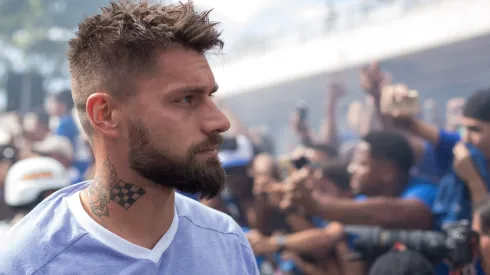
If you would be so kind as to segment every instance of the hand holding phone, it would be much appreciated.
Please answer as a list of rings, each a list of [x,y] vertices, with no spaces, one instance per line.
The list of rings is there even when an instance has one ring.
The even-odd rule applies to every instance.
[[[297,159],[293,159],[292,162],[293,166],[298,170],[302,169],[304,167],[310,163],[309,159],[304,156],[301,157]]]
[[[395,85],[390,85],[383,88],[381,96],[381,103],[380,101],[381,112],[386,115],[396,118],[413,118],[420,113],[421,109],[420,103],[419,94],[416,90],[411,90],[406,86],[402,84]]]

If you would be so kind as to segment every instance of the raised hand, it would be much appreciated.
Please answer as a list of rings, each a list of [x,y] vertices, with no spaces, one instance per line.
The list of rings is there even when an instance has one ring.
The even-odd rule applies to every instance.
[[[361,86],[367,94],[377,97],[380,97],[381,88],[386,85],[388,85],[391,81],[391,76],[387,73],[382,71],[377,61],[375,61],[369,65],[362,68],[360,74],[360,78]]]
[[[464,143],[460,142],[453,148],[453,152],[454,158],[453,165],[454,169],[457,174],[463,181],[468,182],[479,178],[479,174],[475,167],[470,153],[467,147]]]
[[[406,85],[402,84],[397,84],[395,85],[389,85],[382,88],[381,95],[381,99],[380,104],[381,112],[385,115],[397,119],[412,119],[420,113],[420,106],[418,92],[414,90],[410,90]]]
[[[291,209],[295,209],[301,213],[309,213],[314,211],[316,204],[313,198],[312,194],[312,190],[311,186],[308,186],[308,179],[310,176],[310,171],[305,168],[294,173],[286,180],[285,185],[285,194],[283,199],[281,202],[280,207],[284,212]]]
[[[336,102],[347,94],[347,90],[345,85],[343,82],[337,81],[333,81],[328,85],[327,94],[327,102],[332,102],[332,101]]]

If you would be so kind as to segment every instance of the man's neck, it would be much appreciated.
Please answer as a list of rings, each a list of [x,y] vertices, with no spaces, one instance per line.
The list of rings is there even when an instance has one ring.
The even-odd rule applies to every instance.
[[[174,218],[174,209],[175,195],[173,190],[159,185],[156,185],[137,175],[131,175],[128,168],[121,170],[121,174],[114,164],[107,158],[102,165],[97,165],[96,171],[96,175],[90,186],[81,193],[81,202],[86,212],[98,223],[115,234],[137,245],[150,249],[154,247],[169,228]],[[126,171],[125,176],[122,171]]]

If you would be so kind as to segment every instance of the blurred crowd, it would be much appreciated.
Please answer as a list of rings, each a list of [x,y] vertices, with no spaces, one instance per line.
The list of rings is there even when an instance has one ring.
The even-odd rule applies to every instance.
[[[478,91],[461,91],[462,98],[452,98],[446,105],[446,118],[438,117],[437,106],[446,102],[420,101],[420,93],[400,83],[392,83],[389,72],[384,71],[374,62],[359,71],[365,98],[351,103],[347,112],[349,132],[339,132],[337,104],[347,92],[342,81],[332,81],[327,88],[325,104],[325,121],[321,129],[312,129],[308,123],[308,107],[301,103],[291,117],[291,126],[299,141],[289,154],[274,156],[274,138],[246,126],[223,103],[221,108],[231,121],[232,127],[226,134],[219,155],[227,174],[227,186],[220,196],[202,203],[232,216],[242,227],[256,255],[261,274],[448,274],[450,270],[464,270],[470,274],[490,274],[490,201],[487,197],[490,181],[487,160],[490,155],[490,89]],[[25,114],[7,113],[0,117],[0,234],[17,222],[42,200],[60,188],[93,178],[93,157],[90,145],[74,112],[74,103],[69,89],[50,94],[44,107]]]
[[[446,105],[446,118],[437,117],[437,106],[447,102],[420,101],[420,93],[401,83],[392,83],[389,72],[383,71],[375,61],[359,71],[365,98],[351,103],[348,110],[348,132],[339,132],[337,113],[338,102],[347,92],[342,81],[332,81],[327,88],[325,104],[325,119],[321,129],[311,129],[308,124],[308,108],[301,103],[291,117],[291,126],[300,141],[288,155],[274,156],[270,138],[247,128],[226,107],[222,108],[232,122],[232,128],[219,155],[228,174],[227,190],[220,197],[204,203],[234,217],[242,226],[257,256],[257,260],[263,274],[449,274],[450,269],[472,274],[490,274],[488,234],[490,202],[487,198],[489,183],[486,161],[490,153],[490,90],[461,91],[462,98],[451,98]]]
[[[58,189],[93,177],[92,169],[93,161],[92,151],[74,111],[74,104],[70,89],[51,93],[44,105],[24,114],[14,113],[6,113],[1,115],[0,120],[0,216],[0,235],[23,217],[42,200]]]

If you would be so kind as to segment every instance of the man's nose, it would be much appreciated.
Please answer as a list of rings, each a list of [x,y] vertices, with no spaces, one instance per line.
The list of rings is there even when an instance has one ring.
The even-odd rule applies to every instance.
[[[204,131],[208,134],[214,134],[226,132],[230,127],[230,122],[228,118],[224,114],[216,105],[212,100],[205,113],[202,117]]]

